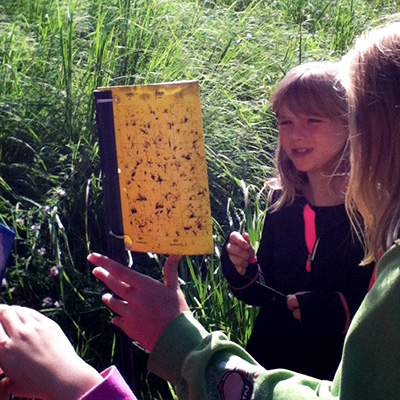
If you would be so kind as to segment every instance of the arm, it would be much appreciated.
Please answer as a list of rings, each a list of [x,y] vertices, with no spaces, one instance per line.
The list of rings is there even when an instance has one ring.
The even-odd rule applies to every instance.
[[[17,306],[10,306],[2,304],[0,308],[0,362],[6,376],[1,382],[0,389],[0,400],[7,400],[9,392],[18,397],[33,397],[45,400],[74,400],[78,399],[87,400],[107,400],[111,398],[115,400],[137,400],[114,366],[110,368],[101,375],[77,355],[69,341],[60,328],[55,322],[36,311],[31,309]]]
[[[221,265],[223,273],[233,294],[239,299],[250,305],[260,306],[264,305],[274,296],[273,292],[267,289],[262,285],[268,284],[261,269],[253,249],[249,250],[245,248],[245,243],[249,246],[248,241],[248,235],[244,233],[241,241],[240,241],[241,235],[237,232],[233,232],[224,245],[221,252]],[[270,241],[273,233],[269,231],[268,217],[263,230],[259,253],[264,266],[268,261],[265,256],[267,254],[267,249],[271,249]],[[241,253],[238,249],[240,242],[244,242],[241,246]]]
[[[179,399],[204,399],[209,398],[232,399],[285,399],[290,400],[339,399],[337,386],[327,381],[322,381],[286,370],[278,369],[267,371],[256,362],[243,348],[232,342],[221,332],[207,333],[203,327],[196,321],[191,313],[183,313],[170,323],[156,344],[150,357],[149,364],[149,370],[177,386],[177,392]]]
[[[361,246],[357,246],[349,245],[347,251],[340,249],[335,252],[343,254],[343,258],[336,256],[336,263],[331,266],[332,273],[330,281],[338,280],[333,284],[338,290],[318,290],[311,292],[296,293],[288,298],[288,306],[294,313],[296,319],[295,311],[298,313],[298,317],[304,326],[314,331],[334,333],[346,333],[352,318],[358,309],[363,299],[367,293],[369,284],[372,276],[374,265],[372,264],[363,267],[358,265],[362,257],[362,251]],[[297,302],[298,309],[291,307],[293,297]],[[315,268],[322,268],[324,264],[320,264]]]
[[[241,276],[247,275],[250,276],[252,275],[249,271],[251,264],[257,264],[257,258],[254,250],[250,243],[250,236],[246,233],[232,232],[229,237],[224,246],[224,251],[225,251],[230,263],[233,267],[235,272]]]
[[[269,399],[275,398],[296,399],[334,399],[338,388],[331,394],[331,384],[283,370],[266,371],[242,348],[229,340],[221,333],[217,332],[210,334],[197,322],[189,311],[178,284],[177,269],[179,258],[172,256],[168,258],[164,268],[165,285],[127,268],[103,256],[91,254],[88,260],[98,266],[94,271],[94,275],[105,283],[120,299],[104,295],[103,302],[120,315],[111,321],[123,329],[130,337],[152,352],[149,362],[149,369],[160,376],[178,386],[179,398],[184,399],[214,398],[215,396],[228,399],[241,398],[260,398]],[[250,396],[244,397],[244,390]]]
[[[252,293],[255,286],[255,282],[258,280],[260,271],[254,251],[249,242],[249,236],[245,232],[243,235],[238,232],[232,232],[223,247],[221,254],[221,261],[222,271],[226,279],[231,290],[235,296],[242,300],[246,301],[251,304],[251,301],[245,296],[243,299],[242,293]]]
[[[32,397],[44,399],[75,400],[93,387],[101,383],[104,379],[96,371],[82,360],[75,352],[72,346],[58,325],[53,321],[36,311],[28,308],[4,305],[0,306],[0,360],[1,366],[7,378],[9,392],[18,397]]]
[[[345,333],[349,326],[352,316],[345,298],[342,293],[334,292],[321,293],[315,292],[308,292],[288,296],[287,304],[289,309],[293,312],[293,317],[301,322],[303,326],[312,331],[316,331],[330,333]]]

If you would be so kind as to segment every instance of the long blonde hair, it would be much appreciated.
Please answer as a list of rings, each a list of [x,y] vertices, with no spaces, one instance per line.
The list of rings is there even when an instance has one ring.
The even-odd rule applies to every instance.
[[[374,30],[360,38],[353,49],[344,59],[348,76],[347,88],[350,108],[349,118],[351,151],[351,172],[346,204],[351,219],[363,237],[366,249],[364,265],[379,258],[379,253],[385,251],[399,238],[400,220],[400,23],[395,23],[383,28]],[[364,222],[364,229],[360,224],[357,211],[361,212]]]
[[[348,106],[346,92],[338,78],[339,70],[336,63],[328,62],[312,62],[302,64],[291,69],[278,84],[271,99],[273,110],[278,117],[281,109],[284,105],[295,114],[308,114],[341,121],[347,127],[347,116]],[[297,194],[304,194],[308,184],[308,178],[306,173],[298,171],[278,142],[278,146],[275,158],[276,172],[276,177],[266,182],[266,186],[273,189],[282,189],[282,196],[274,205],[275,210],[280,209],[285,203],[292,204]],[[344,148],[339,150],[327,166],[327,171],[331,176],[348,174],[350,169],[349,152]]]

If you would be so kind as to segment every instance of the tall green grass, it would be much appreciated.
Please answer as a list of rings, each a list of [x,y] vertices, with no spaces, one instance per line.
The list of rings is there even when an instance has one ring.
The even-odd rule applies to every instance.
[[[257,310],[239,303],[228,291],[220,270],[219,250],[231,230],[248,230],[254,245],[258,243],[266,208],[262,192],[263,182],[273,174],[273,158],[276,135],[275,121],[268,100],[275,86],[288,69],[301,62],[324,59],[338,60],[353,42],[355,37],[368,26],[378,24],[381,16],[399,11],[398,1],[384,0],[111,0],[2,0],[0,7],[0,219],[16,230],[17,237],[1,298],[8,303],[26,305],[41,310],[59,321],[81,355],[99,369],[115,361],[116,335],[108,321],[110,313],[102,306],[100,295],[103,289],[92,277],[85,258],[89,251],[103,252],[107,249],[93,92],[99,86],[143,84],[196,78],[200,83],[216,252],[209,256],[188,258],[182,263],[180,274],[184,292],[196,316],[208,329],[223,329],[234,340],[244,345],[248,339]],[[148,376],[143,365],[143,379],[138,379],[138,392],[145,398],[173,398],[173,391]],[[161,279],[161,260],[136,253],[136,269]]]

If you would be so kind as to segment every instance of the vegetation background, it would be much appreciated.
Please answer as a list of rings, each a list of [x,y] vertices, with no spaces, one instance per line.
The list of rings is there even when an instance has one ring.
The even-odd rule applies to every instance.
[[[250,232],[253,244],[257,246],[267,205],[262,191],[263,181],[272,174],[276,127],[268,100],[276,84],[291,67],[306,61],[327,59],[339,60],[363,29],[381,23],[381,18],[400,11],[399,1],[386,0],[53,0],[1,0],[0,9],[0,220],[16,231],[16,239],[1,293],[3,302],[25,305],[40,310],[60,323],[81,356],[100,370],[119,361],[120,336],[109,322],[111,313],[101,304],[102,286],[94,280],[85,256],[92,251],[107,253],[107,235],[105,231],[100,167],[93,98],[93,91],[100,86],[144,84],[194,79],[200,82],[216,251],[212,256],[185,258],[180,271],[182,287],[195,314],[208,329],[223,329],[232,339],[244,345],[249,337],[256,310],[239,303],[229,293],[220,272],[219,249],[232,229],[244,229]],[[175,398],[173,388],[146,372],[146,354],[136,346],[132,350],[134,360],[135,388],[141,399]],[[136,269],[159,279],[163,257],[135,253]]]

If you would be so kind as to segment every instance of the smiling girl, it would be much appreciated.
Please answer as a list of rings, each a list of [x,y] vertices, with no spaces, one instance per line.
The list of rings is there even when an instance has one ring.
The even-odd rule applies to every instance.
[[[234,295],[248,304],[261,307],[247,346],[249,353],[266,368],[287,368],[324,379],[332,379],[340,359],[345,335],[351,319],[368,290],[373,266],[359,267],[363,255],[363,248],[352,232],[344,204],[349,172],[349,157],[346,145],[348,137],[347,120],[347,100],[345,91],[337,79],[338,70],[336,64],[325,62],[302,64],[290,70],[278,85],[271,100],[279,124],[279,140],[276,158],[277,176],[266,184],[271,188],[270,203],[257,255],[250,244],[248,234],[232,233],[223,249],[221,257],[223,272]]]

